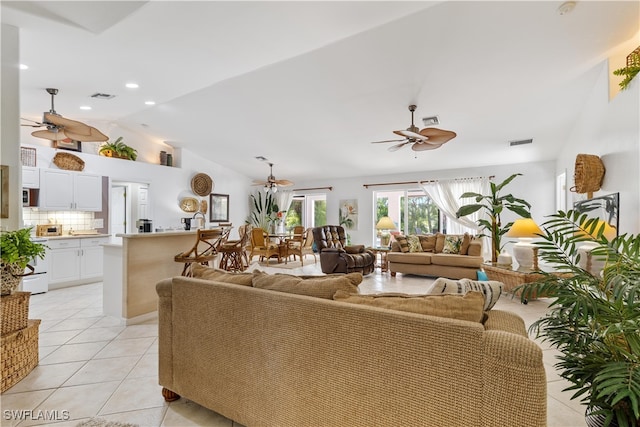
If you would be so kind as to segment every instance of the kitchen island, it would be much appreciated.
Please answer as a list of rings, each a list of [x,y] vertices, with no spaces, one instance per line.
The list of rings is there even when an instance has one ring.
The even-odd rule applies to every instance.
[[[103,306],[104,314],[119,318],[127,325],[143,322],[156,316],[158,296],[155,289],[156,283],[165,278],[179,276],[184,265],[174,261],[174,256],[179,253],[188,250],[194,245],[196,238],[196,230],[189,231],[176,231],[124,234],[117,234],[116,238],[121,238],[122,243],[109,243],[104,245]]]

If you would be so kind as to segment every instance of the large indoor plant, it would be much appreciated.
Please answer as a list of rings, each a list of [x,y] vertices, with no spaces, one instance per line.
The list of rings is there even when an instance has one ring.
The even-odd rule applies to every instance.
[[[6,295],[11,294],[12,291],[19,286],[21,279],[25,276],[24,272],[30,261],[37,257],[44,258],[46,247],[44,244],[31,241],[31,228],[24,228],[14,231],[4,231],[0,233],[0,248],[1,252],[0,256],[1,262],[0,268],[2,277],[1,294]]]
[[[523,299],[536,294],[546,294],[553,299],[548,312],[531,325],[531,330],[558,349],[561,354],[556,365],[562,377],[573,384],[567,389],[575,392],[571,399],[580,398],[587,407],[588,419],[601,418],[605,425],[640,426],[640,235],[621,235],[608,241],[604,232],[606,228],[605,222],[574,211],[564,212],[560,211],[543,224],[542,240],[538,243],[540,256],[555,272],[543,273],[540,281],[521,286]],[[579,247],[588,242],[593,257],[597,257],[604,262],[603,271],[592,274],[579,266]]]
[[[513,212],[524,218],[530,218],[530,204],[524,200],[515,197],[511,194],[501,195],[501,191],[516,177],[522,175],[518,173],[512,175],[499,184],[490,182],[490,193],[486,195],[473,192],[468,192],[461,195],[460,198],[475,198],[475,203],[473,203],[461,206],[456,213],[457,217],[467,216],[484,208],[488,216],[488,220],[482,218],[477,221],[480,227],[488,232],[492,242],[492,262],[496,263],[499,254],[503,246],[501,243],[502,236],[508,232],[513,224],[513,222],[502,224],[501,216],[505,209]],[[488,235],[480,234],[481,238]]]
[[[137,157],[137,150],[136,150],[122,142],[123,137],[119,137],[113,142],[107,142],[100,146],[99,150],[99,154],[108,157],[112,157],[124,159],[136,161]]]

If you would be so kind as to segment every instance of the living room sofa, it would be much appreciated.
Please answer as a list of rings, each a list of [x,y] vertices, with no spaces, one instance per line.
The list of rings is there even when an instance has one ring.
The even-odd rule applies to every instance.
[[[409,236],[395,235],[391,246],[391,250],[387,255],[388,267],[393,277],[397,273],[421,275],[454,279],[460,279],[465,278],[476,279],[478,271],[484,262],[482,255],[482,241],[467,234],[463,235],[447,235],[440,233],[434,234]]]
[[[346,298],[376,299],[358,295],[353,276],[360,273],[341,274],[340,287],[328,291],[321,281],[335,276],[303,279],[288,275],[269,275],[254,273],[232,273],[214,278],[178,277],[163,280],[156,285],[159,298],[159,380],[166,400],[173,400],[182,396],[246,426],[351,426],[455,426],[533,427],[546,425],[546,381],[541,349],[527,336],[522,318],[510,312],[490,310],[481,322],[441,317],[328,299],[332,290]],[[478,298],[485,301],[480,292],[463,296]],[[286,290],[297,279],[296,288]]]

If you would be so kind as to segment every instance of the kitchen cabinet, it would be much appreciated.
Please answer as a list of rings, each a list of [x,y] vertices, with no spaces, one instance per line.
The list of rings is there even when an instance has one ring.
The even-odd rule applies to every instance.
[[[49,284],[52,285],[88,283],[102,278],[103,272],[103,250],[101,245],[108,242],[109,237],[90,237],[92,238],[62,239],[58,240],[50,239],[48,245],[50,249],[49,256]]]
[[[40,175],[39,168],[23,166],[22,169],[22,188],[38,189],[40,186]]]
[[[98,211],[102,211],[102,176],[54,169],[40,169],[40,202],[39,207],[43,210],[65,210]]]

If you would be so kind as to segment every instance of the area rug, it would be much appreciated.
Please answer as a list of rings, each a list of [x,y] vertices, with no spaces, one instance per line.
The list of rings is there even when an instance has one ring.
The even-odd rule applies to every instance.
[[[136,424],[125,423],[114,421],[109,421],[104,419],[98,418],[91,418],[81,422],[76,425],[76,427],[140,427]]]

